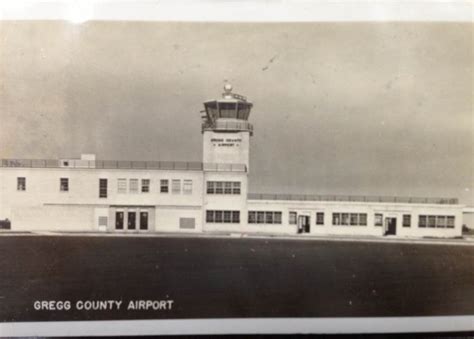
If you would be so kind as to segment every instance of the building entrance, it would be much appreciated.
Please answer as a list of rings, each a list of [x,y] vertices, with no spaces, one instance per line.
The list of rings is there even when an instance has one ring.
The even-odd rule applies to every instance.
[[[136,228],[136,212],[129,211],[128,214],[128,230],[135,230]]]
[[[299,215],[298,218],[298,233],[310,233],[310,216],[306,215]]]
[[[387,219],[386,217],[386,228],[385,235],[396,235],[396,218],[392,217],[388,217]]]
[[[115,229],[118,230],[123,230],[124,228],[124,212],[122,211],[117,211],[115,215]]]

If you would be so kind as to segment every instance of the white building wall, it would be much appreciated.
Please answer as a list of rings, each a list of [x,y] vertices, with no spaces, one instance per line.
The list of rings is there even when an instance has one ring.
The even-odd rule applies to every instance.
[[[194,209],[202,205],[203,189],[203,171],[181,171],[117,169],[40,168],[0,168],[0,219],[9,218],[12,223],[12,230],[23,229],[60,230],[63,223],[53,221],[69,216],[71,226],[67,229],[80,230],[99,230],[97,217],[106,215],[102,209],[111,206],[166,206],[172,207],[190,206]],[[99,198],[99,181],[100,177],[108,180],[107,198]],[[127,193],[118,193],[118,178],[127,178]],[[129,179],[138,179],[139,183],[138,193],[129,193]],[[26,191],[17,191],[17,177],[26,177]],[[69,192],[60,192],[60,178],[69,178]],[[141,193],[141,179],[150,179],[150,193]],[[183,186],[184,180],[192,180],[192,193],[188,194],[183,192]],[[160,179],[168,179],[168,193],[160,193]],[[172,180],[180,180],[181,188],[180,193],[172,193]],[[113,218],[109,215],[109,226],[113,224]],[[154,225],[150,224],[151,229],[155,229]]]
[[[310,235],[341,235],[370,236],[384,236],[386,228],[384,218],[395,217],[397,221],[396,235],[400,237],[457,237],[462,235],[462,205],[429,205],[421,204],[342,202],[292,201],[280,201],[248,200],[248,211],[282,211],[282,225],[252,224],[241,225],[241,229],[247,232],[254,232],[292,234],[297,234],[297,226],[289,224],[289,212],[293,211],[300,215],[310,215]],[[418,215],[455,216],[455,228],[418,228]],[[332,213],[367,213],[367,226],[332,225]],[[316,212],[324,212],[324,225],[316,225]],[[411,227],[403,227],[403,214],[411,214]],[[375,226],[375,214],[383,214],[384,226]],[[248,218],[245,216],[245,224]]]

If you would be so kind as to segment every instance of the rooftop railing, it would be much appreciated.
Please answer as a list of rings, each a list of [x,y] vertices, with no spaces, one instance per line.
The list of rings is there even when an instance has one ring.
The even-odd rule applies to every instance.
[[[458,199],[454,198],[439,198],[417,197],[407,197],[385,196],[362,196],[340,195],[318,195],[296,194],[266,194],[248,193],[248,199],[259,200],[274,200],[297,201],[330,201],[353,202],[368,202],[391,203],[402,203],[425,204],[444,204],[451,205],[458,204]]]
[[[0,167],[29,168],[69,168],[92,169],[132,169],[155,170],[178,170],[201,171],[220,171],[243,172],[247,171],[245,164],[229,164],[213,163],[191,162],[169,161],[135,161],[113,160],[92,160],[70,159],[2,159]]]

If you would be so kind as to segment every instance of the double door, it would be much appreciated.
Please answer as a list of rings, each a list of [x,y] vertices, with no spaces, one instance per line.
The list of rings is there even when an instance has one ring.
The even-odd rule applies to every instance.
[[[120,231],[147,231],[149,228],[149,211],[128,210],[126,211],[115,211],[115,230]]]

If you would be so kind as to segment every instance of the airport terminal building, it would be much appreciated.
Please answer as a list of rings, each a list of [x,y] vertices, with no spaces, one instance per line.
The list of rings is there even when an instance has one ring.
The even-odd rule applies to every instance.
[[[422,198],[265,194],[253,193],[248,186],[250,139],[254,129],[248,120],[253,105],[245,97],[232,93],[231,85],[226,85],[221,99],[205,101],[202,113],[203,157],[202,162],[125,161],[99,160],[93,154],[83,154],[80,159],[35,160],[27,159],[2,159],[0,170],[0,219],[4,227],[13,231],[110,232],[136,232],[258,233],[316,235],[358,235],[412,237],[457,237],[462,235],[462,216],[465,206],[450,198]]]

